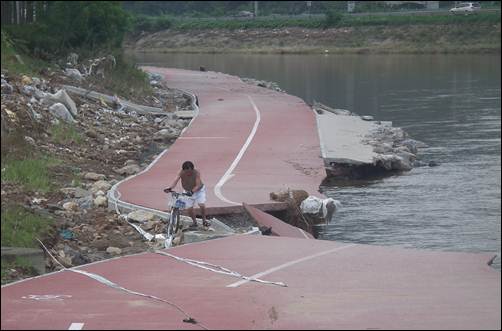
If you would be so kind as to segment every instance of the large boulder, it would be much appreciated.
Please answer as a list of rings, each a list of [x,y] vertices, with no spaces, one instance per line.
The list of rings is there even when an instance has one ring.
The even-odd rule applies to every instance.
[[[101,191],[105,192],[109,190],[112,186],[110,183],[104,180],[99,180],[92,185],[90,191],[93,193],[97,193],[95,192]]]
[[[84,79],[83,75],[82,75],[78,69],[72,68],[66,68],[64,72],[66,76],[67,76],[78,81],[80,81]]]
[[[155,216],[156,215],[148,211],[140,210],[136,210],[132,212],[130,212],[127,216],[128,220],[136,222],[142,223],[154,220]]]
[[[43,103],[46,104],[61,103],[65,105],[73,116],[77,116],[77,108],[74,102],[68,94],[65,89],[62,89],[57,92],[54,94],[49,94],[48,92],[42,100]]]
[[[58,118],[68,123],[72,123],[76,122],[69,110],[66,107],[66,106],[61,103],[56,103],[49,107],[49,112]]]
[[[70,201],[63,204],[63,209],[64,209],[68,211],[78,211],[79,207],[78,203],[77,203],[73,201]]]
[[[94,181],[103,180],[107,177],[103,174],[100,174],[92,172],[88,172],[84,174],[84,179],[92,180]]]
[[[97,207],[106,207],[107,205],[107,198],[105,196],[99,195],[94,200],[94,205]]]
[[[139,166],[136,164],[132,164],[128,165],[123,167],[124,168],[116,169],[115,172],[121,175],[132,175],[137,173],[141,170]]]
[[[21,77],[21,81],[23,85],[29,85],[33,83],[32,79],[28,76],[24,75]]]

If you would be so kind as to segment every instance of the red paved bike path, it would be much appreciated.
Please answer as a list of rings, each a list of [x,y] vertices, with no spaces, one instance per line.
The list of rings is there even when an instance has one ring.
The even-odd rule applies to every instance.
[[[293,238],[241,235],[176,247],[166,251],[176,256],[193,259],[219,265],[247,276],[254,276],[262,280],[285,283],[287,287],[251,282],[199,268],[163,255],[148,253],[124,257],[78,268],[102,276],[127,289],[161,298],[175,304],[201,324],[197,325],[184,323],[185,315],[168,303],[130,294],[104,285],[83,275],[67,271],[28,280],[2,288],[1,299],[2,329],[68,329],[72,323],[82,323],[85,329],[241,329],[500,329],[500,273],[486,265],[490,254],[449,253],[341,243]],[[31,300],[33,295],[66,295],[52,300]]]
[[[188,128],[159,160],[147,171],[118,185],[121,201],[159,210],[166,210],[166,195],[160,191],[171,183],[181,167],[183,161],[192,160],[201,172],[203,181],[206,186],[209,213],[223,213],[222,207],[241,207],[242,201],[252,205],[261,205],[263,209],[273,209],[275,204],[269,197],[270,192],[289,188],[306,190],[309,194],[321,196],[317,189],[325,176],[314,112],[300,99],[293,96],[246,84],[237,77],[219,73],[190,71],[147,67],[146,70],[163,75],[169,87],[178,88],[191,92],[198,97],[199,113]],[[220,195],[214,190],[220,182]]]
[[[1,329],[68,329],[71,325],[91,329],[315,329],[500,329],[501,275],[486,264],[492,254],[452,253],[384,247],[292,238],[239,235],[181,246],[165,251],[180,257],[189,258],[219,265],[244,275],[270,281],[287,283],[287,287],[242,281],[234,277],[199,268],[163,255],[148,253],[118,258],[76,268],[97,274],[127,289],[157,297],[175,304],[201,324],[184,323],[185,314],[168,303],[127,293],[80,274],[66,270],[2,287],[1,296]],[[289,184],[315,194],[324,173],[319,155],[318,141],[313,114],[300,99],[244,85],[235,77],[219,74],[166,69],[161,71],[169,82],[198,94],[201,110],[199,116],[168,152],[147,172],[121,184],[119,188],[124,200],[153,208],[164,209],[164,199],[157,192],[170,182],[187,155],[198,165],[208,188],[208,205],[228,207],[242,201],[252,204],[268,203],[268,193]],[[221,197],[233,201],[225,203],[213,190],[235,160],[253,129],[258,114],[251,102],[258,108],[261,118],[254,137],[226,183],[221,188]],[[42,300],[48,294],[50,299]]]

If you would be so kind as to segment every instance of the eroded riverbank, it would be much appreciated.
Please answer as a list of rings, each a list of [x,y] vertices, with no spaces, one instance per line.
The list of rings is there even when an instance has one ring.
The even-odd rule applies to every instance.
[[[156,32],[151,34],[143,33],[138,36],[130,36],[125,43],[125,48],[132,51],[152,53],[208,53],[227,54],[231,53],[280,54],[322,54],[326,53],[341,54],[410,54],[481,53],[500,53],[501,45],[500,40],[501,24],[480,24],[466,26],[461,24],[393,26],[344,27],[340,28],[314,29],[294,27],[269,29],[224,29],[178,30],[172,29]]]

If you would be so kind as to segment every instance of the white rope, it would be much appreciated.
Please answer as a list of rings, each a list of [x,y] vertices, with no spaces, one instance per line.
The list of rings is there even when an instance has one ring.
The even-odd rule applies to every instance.
[[[285,283],[281,282],[277,282],[267,281],[242,275],[235,271],[230,270],[224,267],[205,262],[201,261],[194,260],[186,258],[182,258],[168,253],[156,250],[155,253],[163,255],[168,256],[182,262],[204,269],[214,272],[243,279],[249,281],[254,281],[259,283],[275,285],[284,287],[288,287]]]
[[[186,318],[182,320],[187,323],[197,324],[203,328],[207,330],[208,328],[199,322],[194,319],[189,315],[181,308],[175,304],[169,301],[155,296],[142,293],[130,290],[123,287],[111,281],[106,278],[96,274],[81,270],[74,269],[70,269],[64,266],[54,257],[43,243],[37,237],[36,239],[42,246],[47,253],[65,270],[77,273],[84,275],[112,288],[123,291],[127,293],[144,297],[149,298],[166,303],[173,307],[183,314]]]

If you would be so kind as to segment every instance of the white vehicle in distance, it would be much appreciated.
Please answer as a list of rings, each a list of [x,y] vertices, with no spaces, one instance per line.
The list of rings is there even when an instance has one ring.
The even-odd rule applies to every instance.
[[[450,9],[450,12],[454,14],[460,13],[467,14],[473,13],[480,9],[481,7],[479,3],[477,2],[467,2],[463,3],[459,3],[454,7]]]

